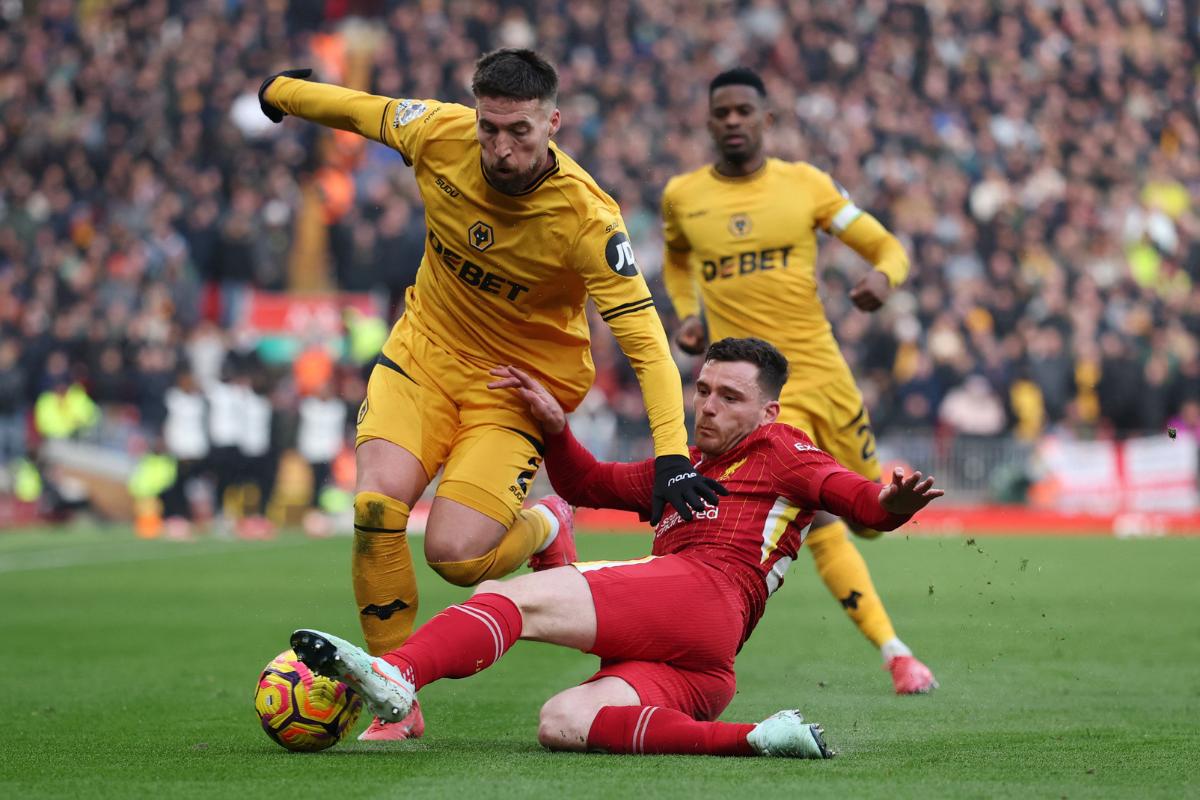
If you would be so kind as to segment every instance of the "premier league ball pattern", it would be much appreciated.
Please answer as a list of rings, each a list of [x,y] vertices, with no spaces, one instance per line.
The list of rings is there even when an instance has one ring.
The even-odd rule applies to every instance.
[[[302,752],[316,752],[333,746],[353,727],[363,708],[362,698],[346,684],[314,673],[298,659],[294,651],[288,650],[279,655],[267,665],[260,676],[255,696],[255,707],[264,730],[269,737],[288,750]]]

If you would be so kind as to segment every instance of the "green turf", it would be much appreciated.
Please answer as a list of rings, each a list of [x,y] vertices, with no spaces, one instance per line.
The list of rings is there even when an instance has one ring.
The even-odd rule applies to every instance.
[[[841,755],[831,762],[548,754],[534,741],[540,701],[591,674],[593,658],[543,645],[520,644],[495,668],[468,680],[441,682],[422,691],[429,731],[421,742],[374,745],[349,741],[317,756],[286,754],[259,730],[250,701],[257,673],[299,624],[356,634],[348,576],[348,541],[283,537],[273,542],[139,542],[120,530],[0,534],[0,656],[7,721],[0,736],[0,796],[11,797],[526,797],[971,797],[1176,797],[1200,794],[1200,593],[1196,580],[1200,541],[1026,538],[908,539],[902,535],[863,546],[902,635],[934,669],[943,685],[932,697],[894,697],[874,651],[852,630],[805,560],[798,564],[738,662],[740,691],[723,718],[753,721],[783,707],[797,707],[823,724]],[[585,536],[580,551],[588,558],[642,556],[648,541],[638,536]],[[467,594],[424,570],[422,618]]]

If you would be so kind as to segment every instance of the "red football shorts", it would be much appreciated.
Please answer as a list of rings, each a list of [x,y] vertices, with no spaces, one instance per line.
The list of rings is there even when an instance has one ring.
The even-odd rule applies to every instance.
[[[586,682],[609,676],[620,677],[633,687],[643,704],[679,710],[698,720],[716,720],[735,694],[734,660],[746,628],[748,611],[741,591],[716,568],[697,559],[677,554],[623,562],[583,562],[575,564],[590,585],[597,619],[597,637],[591,652],[601,657],[601,669]]]

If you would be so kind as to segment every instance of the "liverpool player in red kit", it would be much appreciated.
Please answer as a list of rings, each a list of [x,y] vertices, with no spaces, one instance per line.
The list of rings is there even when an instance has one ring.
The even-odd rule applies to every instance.
[[[825,510],[875,530],[893,530],[942,493],[929,478],[896,470],[883,488],[837,464],[798,429],[775,423],[788,363],[774,347],[758,339],[724,339],[710,347],[696,388],[694,470],[715,489],[723,483],[729,498],[693,516],[670,513],[658,522],[651,556],[636,561],[579,563],[500,581],[485,581],[468,602],[450,607],[427,622],[401,647],[379,658],[337,637],[304,628],[293,633],[291,645],[308,666],[353,684],[381,720],[399,720],[408,713],[419,689],[437,679],[467,677],[495,663],[518,638],[553,643],[599,655],[602,668],[586,683],[555,695],[542,707],[538,738],[549,749],[658,754],[768,755],[814,758],[830,757],[820,725],[805,723],[798,711],[782,711],[758,724],[714,722],[735,694],[734,657],[763,613],[767,599],[781,584],[816,511]],[[570,504],[631,510],[649,518],[653,511],[654,463],[599,463],[572,437],[560,404],[539,384],[515,367],[493,369],[495,390],[516,390],[546,433],[546,466],[553,486]]]

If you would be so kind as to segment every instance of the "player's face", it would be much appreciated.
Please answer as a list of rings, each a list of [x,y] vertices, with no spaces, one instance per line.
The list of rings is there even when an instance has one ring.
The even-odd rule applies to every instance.
[[[722,158],[733,163],[742,163],[753,160],[762,151],[764,130],[768,121],[764,100],[751,86],[729,85],[720,87],[711,93],[708,121],[708,129]]]
[[[779,412],[779,402],[765,396],[758,382],[758,367],[748,362],[709,361],[704,364],[697,381],[694,399],[695,426],[694,435],[695,444],[705,456],[717,456],[727,451],[760,426],[775,421]]]
[[[546,169],[549,154],[548,145],[550,138],[557,132],[560,122],[560,112],[550,101],[516,100],[508,98],[478,97],[477,102],[477,136],[482,148],[483,169],[490,183],[502,192],[513,194],[523,191]]]

